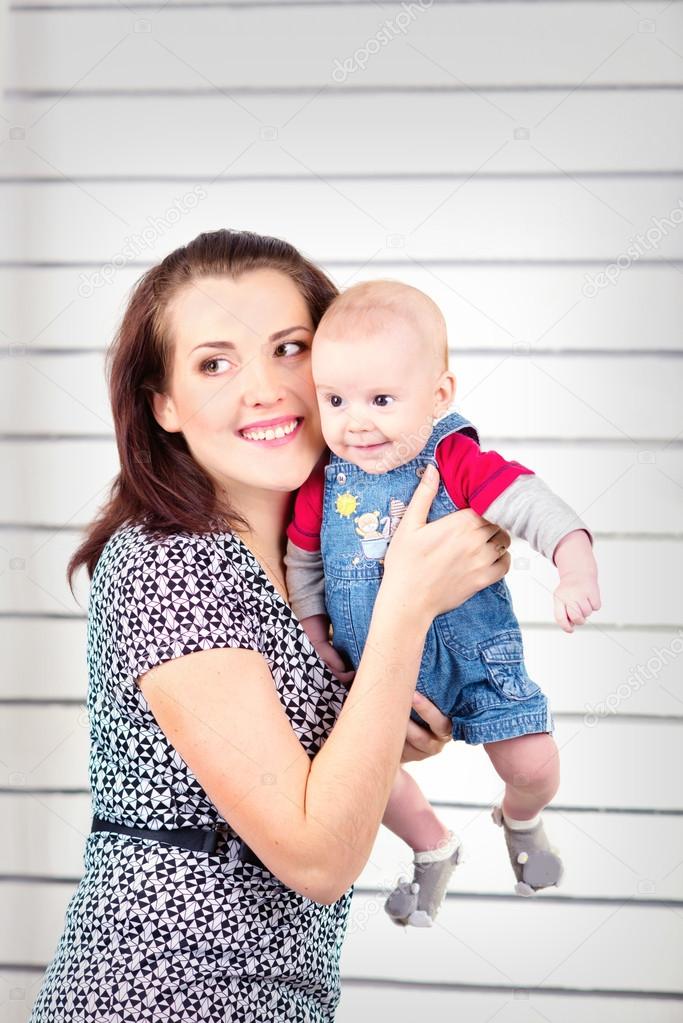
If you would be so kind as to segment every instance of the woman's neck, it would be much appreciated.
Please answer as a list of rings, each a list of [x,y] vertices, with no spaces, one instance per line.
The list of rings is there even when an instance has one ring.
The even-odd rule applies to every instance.
[[[266,560],[276,568],[282,566],[286,547],[286,528],[290,520],[292,511],[293,494],[274,491],[265,491],[251,495],[248,501],[243,498],[238,505],[238,509],[250,525],[248,530],[234,530],[244,542],[260,559]]]

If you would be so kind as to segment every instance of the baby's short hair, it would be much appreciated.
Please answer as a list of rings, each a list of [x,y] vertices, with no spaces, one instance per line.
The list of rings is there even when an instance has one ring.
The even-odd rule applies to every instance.
[[[431,345],[441,370],[448,368],[448,344],[446,323],[439,307],[428,295],[413,286],[391,279],[377,279],[356,284],[336,296],[325,312],[316,330],[323,333],[325,328],[339,327],[342,323],[346,329],[370,329],[378,325],[382,328],[389,327],[396,318],[403,319],[407,317],[416,329],[424,343]]]

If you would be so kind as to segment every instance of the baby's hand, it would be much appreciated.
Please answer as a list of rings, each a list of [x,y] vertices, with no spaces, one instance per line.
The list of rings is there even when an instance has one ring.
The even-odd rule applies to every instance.
[[[584,573],[567,573],[562,578],[554,593],[554,599],[555,619],[565,632],[572,633],[576,625],[583,625],[592,613],[600,609],[601,605],[600,594],[596,575]]]
[[[347,669],[346,665],[339,653],[327,639],[312,641],[318,655],[340,682],[350,686],[352,680],[355,675],[355,671]]]

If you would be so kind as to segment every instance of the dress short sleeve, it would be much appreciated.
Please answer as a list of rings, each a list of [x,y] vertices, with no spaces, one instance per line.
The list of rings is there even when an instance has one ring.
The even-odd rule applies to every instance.
[[[154,538],[144,535],[144,541],[122,568],[118,581],[115,620],[117,645],[122,667],[133,680],[160,663],[198,651],[215,648],[242,648],[259,650],[259,624],[252,611],[248,611],[243,591],[244,583],[231,561],[229,547],[224,534],[176,534],[169,537]]]

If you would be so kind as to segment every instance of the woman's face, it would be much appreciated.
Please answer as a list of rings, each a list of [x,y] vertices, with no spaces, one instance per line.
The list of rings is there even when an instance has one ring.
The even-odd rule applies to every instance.
[[[182,433],[194,458],[238,507],[260,490],[292,492],[304,482],[324,450],[311,367],[312,319],[306,303],[292,280],[280,271],[259,268],[235,280],[224,276],[203,277],[180,289],[167,309],[166,330],[172,349],[172,366],[167,393],[154,395],[154,416],[165,431]]]

